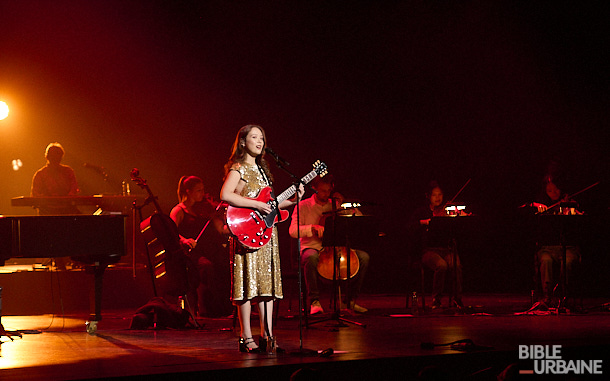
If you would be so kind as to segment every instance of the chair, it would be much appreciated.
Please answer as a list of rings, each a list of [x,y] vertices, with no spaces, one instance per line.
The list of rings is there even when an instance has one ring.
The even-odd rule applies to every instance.
[[[426,286],[431,282],[426,277],[426,272],[434,274],[434,271],[425,265],[422,260],[423,254],[422,250],[422,254],[418,254],[417,258],[411,260],[410,267],[412,270],[417,269],[419,273],[419,286],[411,286],[411,292],[407,294],[406,307],[409,308],[409,299],[412,299],[412,290],[419,287],[419,292],[418,299],[421,300],[421,310],[425,312],[426,304],[425,298],[426,290]],[[444,287],[447,291],[451,291],[450,297],[450,301],[454,299],[455,295],[456,280],[455,278],[457,275],[453,269],[447,269],[449,275],[445,279],[445,283]],[[416,278],[416,275],[412,276]]]
[[[571,274],[565,274],[566,278],[562,280],[562,260],[558,262],[553,261],[552,268],[553,279],[550,286],[554,288],[549,297],[553,298],[556,294],[555,290],[559,288],[560,298],[573,297],[575,301],[578,297],[582,305],[582,294],[578,288],[578,283],[576,282],[580,277],[580,267],[582,259],[579,247],[575,246],[568,246],[565,250],[573,250],[577,257],[573,266]],[[544,288],[542,283],[540,270],[541,266],[539,254],[545,245],[536,244],[534,254],[534,279],[532,293],[532,302],[548,297],[544,293]],[[563,283],[565,280],[565,286]]]

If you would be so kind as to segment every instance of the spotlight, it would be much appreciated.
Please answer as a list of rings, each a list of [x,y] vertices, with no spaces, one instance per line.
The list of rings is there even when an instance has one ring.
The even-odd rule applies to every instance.
[[[0,120],[2,120],[9,116],[9,108],[7,104],[3,101],[0,101]]]
[[[12,167],[14,171],[18,171],[23,165],[22,161],[19,159],[16,159],[12,160]]]

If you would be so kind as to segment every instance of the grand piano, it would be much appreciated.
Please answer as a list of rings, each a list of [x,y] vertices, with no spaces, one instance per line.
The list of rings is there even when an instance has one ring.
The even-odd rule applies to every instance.
[[[15,197],[11,199],[11,206],[25,207],[25,206],[37,208],[44,207],[81,206],[94,206],[106,210],[123,210],[126,208],[130,208],[134,201],[139,201],[143,199],[142,196],[130,195],[126,196],[118,195],[92,195],[90,196],[61,196],[39,197],[33,197],[25,196]]]
[[[90,295],[91,314],[88,329],[90,333],[96,331],[97,323],[101,318],[102,277],[107,266],[118,261],[126,253],[125,234],[125,215],[116,214],[114,215],[72,215],[50,216],[0,216],[0,266],[4,265],[5,261],[10,258],[41,258],[70,257],[74,260],[86,264],[87,271],[93,274],[94,279]]]

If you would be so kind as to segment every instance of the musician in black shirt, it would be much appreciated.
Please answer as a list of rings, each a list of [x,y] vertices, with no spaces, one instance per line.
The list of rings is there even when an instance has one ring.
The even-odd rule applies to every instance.
[[[563,254],[563,246],[560,244],[557,232],[553,232],[539,227],[538,236],[538,245],[537,258],[543,295],[542,301],[550,307],[553,303],[553,294],[555,281],[554,276],[554,268],[561,266]],[[560,214],[565,215],[584,214],[576,208],[572,207],[562,207],[562,203],[567,203],[570,201],[568,196],[561,188],[561,182],[556,179],[551,175],[547,175],[544,179],[541,194],[538,196],[537,201],[531,204],[539,213],[550,214],[555,215]],[[566,276],[568,283],[572,280],[574,266],[580,262],[580,248],[571,242],[566,245],[566,260],[565,264]]]
[[[433,293],[434,297],[432,309],[436,309],[441,307],[441,300],[445,287],[445,279],[448,271],[451,273],[454,269],[454,264],[453,262],[454,254],[457,259],[455,279],[454,302],[457,307],[462,308],[462,268],[457,251],[453,250],[452,243],[450,239],[444,234],[437,234],[430,231],[428,227],[432,218],[435,217],[447,216],[442,189],[436,181],[432,181],[429,185],[426,194],[427,203],[414,212],[408,222],[408,229],[412,238],[417,242],[411,242],[422,255],[421,260],[423,265],[434,271],[433,284]]]
[[[189,276],[191,291],[187,294],[195,310],[200,316],[217,317],[231,314],[232,308],[229,297],[230,287],[230,269],[227,259],[228,251],[222,246],[223,236],[226,232],[222,216],[213,200],[209,200],[205,193],[202,179],[196,176],[183,176],[179,181],[177,194],[180,202],[170,211],[170,216],[178,228],[180,241],[189,257],[189,263],[197,272],[196,276]]]

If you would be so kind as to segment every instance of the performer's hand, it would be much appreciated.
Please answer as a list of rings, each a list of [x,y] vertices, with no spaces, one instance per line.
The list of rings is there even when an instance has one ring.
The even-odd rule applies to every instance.
[[[297,190],[299,200],[302,199],[303,195],[304,195],[305,191],[303,184],[300,184]],[[297,194],[294,195],[294,196],[289,199],[289,200],[292,204],[296,204],[297,200]]]
[[[181,240],[181,244],[190,249],[192,249],[196,247],[197,243],[194,239],[181,237],[180,242]]]
[[[430,219],[426,219],[424,220],[420,220],[420,225],[429,225],[430,221],[432,220]]]
[[[303,184],[299,184],[299,186],[298,191],[297,189],[299,199],[302,199],[303,195],[304,195],[305,191]]]
[[[537,208],[538,212],[540,212],[540,213],[545,211],[549,208],[545,205],[540,203],[535,203],[535,202],[531,204],[533,208],[534,207]]]
[[[265,214],[267,214],[271,213],[272,209],[270,205],[266,203],[259,201],[257,201],[256,208],[256,209]]]
[[[312,225],[311,228],[312,236],[315,237],[322,237],[324,232],[324,227],[319,225]]]
[[[337,192],[334,192],[332,195],[332,199],[335,201],[336,205],[337,209],[338,208],[343,204],[344,200],[344,196],[341,194]]]

